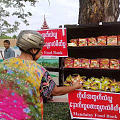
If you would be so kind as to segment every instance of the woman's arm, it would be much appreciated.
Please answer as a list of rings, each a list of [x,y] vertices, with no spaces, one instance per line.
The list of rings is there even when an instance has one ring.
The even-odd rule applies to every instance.
[[[52,91],[52,95],[55,96],[63,95],[73,91],[76,89],[78,89],[82,87],[82,83],[81,85],[80,81],[77,82],[72,85],[74,86],[68,86],[58,87],[55,85],[54,89]]]
[[[78,81],[73,84],[73,86],[69,86],[57,87],[57,86],[53,80],[52,79],[48,72],[46,71],[41,81],[40,89],[40,93],[44,100],[47,100],[51,98],[51,96],[56,96],[63,95],[75,90],[76,89],[78,89],[82,87],[82,85],[81,81]]]

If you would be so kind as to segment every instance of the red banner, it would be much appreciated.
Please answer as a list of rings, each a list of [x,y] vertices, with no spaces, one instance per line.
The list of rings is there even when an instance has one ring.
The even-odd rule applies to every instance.
[[[98,120],[96,119],[105,120],[120,120],[120,94],[114,93],[105,92],[101,92],[82,90],[76,90],[68,94],[69,104],[71,115],[72,119],[76,119],[74,118],[81,119],[92,119]]]
[[[64,57],[68,56],[67,47],[66,31],[66,29],[49,29],[51,30],[46,30],[38,31],[42,36],[45,40],[45,44],[43,48],[43,55],[41,56],[58,56],[60,57],[63,56],[61,57],[66,56]]]

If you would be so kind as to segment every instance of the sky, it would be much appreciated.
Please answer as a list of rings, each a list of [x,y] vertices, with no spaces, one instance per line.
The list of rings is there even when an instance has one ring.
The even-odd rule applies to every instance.
[[[44,15],[46,16],[46,20],[49,27],[49,28],[53,29],[51,28],[57,28],[60,26],[58,25],[73,24],[77,24],[78,22],[79,6],[79,0],[50,0],[50,6],[48,0],[41,0],[35,5],[37,6],[33,7],[29,6],[29,3],[25,9],[26,11],[30,11],[32,13],[32,17],[29,17],[28,20],[30,25],[28,26],[27,26],[24,24],[23,23],[21,24],[19,29],[17,33],[13,33],[16,34],[17,34],[22,30],[26,29],[33,30],[39,30],[41,27],[43,23],[44,19]],[[12,23],[16,18],[9,18],[9,19]]]

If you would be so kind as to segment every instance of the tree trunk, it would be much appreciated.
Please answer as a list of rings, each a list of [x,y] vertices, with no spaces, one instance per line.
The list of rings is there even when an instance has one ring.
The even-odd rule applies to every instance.
[[[106,22],[116,22],[118,20],[119,14],[119,0],[79,0],[79,15],[78,24],[89,24],[93,23]]]

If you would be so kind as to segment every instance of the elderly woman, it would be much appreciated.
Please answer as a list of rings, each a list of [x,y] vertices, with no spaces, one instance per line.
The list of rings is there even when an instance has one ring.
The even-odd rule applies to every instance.
[[[17,45],[21,51],[21,55],[19,57],[15,58],[11,58],[6,60],[2,63],[0,65],[0,117],[1,119],[12,120],[27,120],[25,119],[34,120],[43,120],[43,100],[41,99],[45,98],[49,99],[51,95],[52,96],[63,95],[77,89],[81,88],[82,84],[80,82],[76,82],[73,86],[65,87],[66,86],[61,87],[57,87],[55,83],[51,78],[47,70],[35,62],[42,54],[42,52],[41,51],[44,45],[44,40],[39,33],[29,30],[24,30],[23,32],[22,30],[18,36],[17,43]]]

